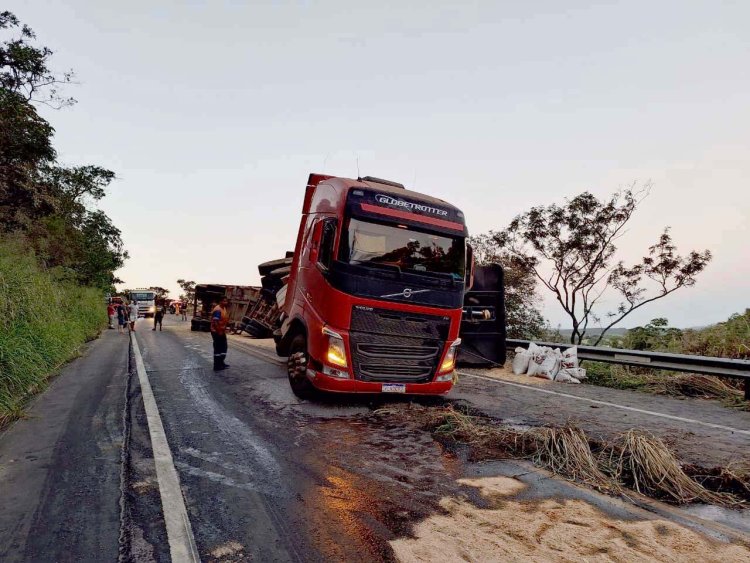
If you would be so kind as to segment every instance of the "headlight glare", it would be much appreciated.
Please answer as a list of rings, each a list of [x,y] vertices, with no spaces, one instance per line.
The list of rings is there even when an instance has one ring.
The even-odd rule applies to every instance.
[[[343,338],[337,333],[324,327],[323,332],[328,337],[328,345],[326,355],[327,362],[332,365],[345,368],[348,366],[347,357]]]
[[[452,343],[447,352],[440,367],[439,372],[441,374],[450,373],[455,369],[457,352],[461,341],[459,339]]]

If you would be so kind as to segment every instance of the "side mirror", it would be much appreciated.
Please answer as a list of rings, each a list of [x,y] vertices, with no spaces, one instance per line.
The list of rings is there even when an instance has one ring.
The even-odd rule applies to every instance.
[[[466,268],[465,289],[466,293],[472,289],[474,282],[475,264],[475,260],[474,256],[473,249],[468,243],[466,246],[466,262],[467,266]]]

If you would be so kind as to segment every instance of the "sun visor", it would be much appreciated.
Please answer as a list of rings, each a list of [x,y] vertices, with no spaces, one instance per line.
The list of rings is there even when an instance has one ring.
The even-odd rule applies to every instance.
[[[417,198],[357,188],[350,190],[347,196],[347,205],[350,215],[362,218],[366,218],[411,226],[456,236],[467,236],[464,217],[462,212],[449,204],[433,200],[421,200]]]

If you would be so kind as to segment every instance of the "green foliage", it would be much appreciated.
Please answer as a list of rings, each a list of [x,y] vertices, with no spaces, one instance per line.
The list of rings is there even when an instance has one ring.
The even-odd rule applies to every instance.
[[[191,280],[179,279],[178,278],[177,282],[183,292],[179,298],[180,300],[188,303],[192,303],[195,295],[195,288],[196,282]]]
[[[750,309],[746,309],[744,314],[734,314],[726,321],[700,329],[678,329],[669,327],[667,319],[661,318],[654,319],[645,326],[629,330],[618,343],[621,348],[740,359],[750,359]],[[726,406],[748,410],[748,404],[743,399],[742,382],[735,379],[626,366],[586,361],[583,366],[587,369],[587,383],[620,389],[632,389],[678,396],[693,396],[718,399]]]
[[[750,308],[743,313],[734,314],[726,321],[698,329],[680,329],[669,327],[667,319],[661,318],[653,319],[644,327],[636,327],[628,331],[622,339],[620,347],[627,349],[647,350],[739,359],[750,359]]]
[[[733,314],[727,321],[701,329],[683,331],[680,347],[684,353],[708,356],[714,356],[741,359],[750,359],[750,309],[746,309],[744,313]]]
[[[504,276],[505,306],[507,334],[508,338],[537,339],[544,338],[545,332],[545,323],[542,315],[538,307],[539,297],[536,291],[536,278],[533,272],[526,263],[507,253],[502,251],[490,235],[484,234],[469,238],[469,242],[473,250],[477,265],[500,264],[503,268]]]
[[[679,353],[682,334],[680,329],[668,327],[668,321],[664,318],[657,318],[652,320],[644,327],[636,327],[628,331],[621,342],[621,347],[626,349],[660,351],[668,351]]]
[[[105,190],[114,178],[114,173],[95,165],[64,167],[56,163],[56,153],[52,145],[53,128],[39,116],[33,104],[44,103],[57,107],[70,104],[71,100],[59,97],[57,86],[70,80],[70,73],[58,77],[48,66],[52,52],[47,48],[33,45],[34,33],[9,12],[1,12],[0,17],[0,31],[17,34],[0,44],[0,233],[20,232],[46,267],[64,269],[81,284],[105,289],[117,282],[114,273],[128,257],[124,250],[120,232],[103,212],[93,207],[105,194]]]
[[[28,101],[35,101],[58,107],[75,103],[74,99],[61,97],[58,90],[59,86],[70,82],[73,77],[72,71],[56,75],[49,66],[49,61],[53,54],[52,50],[47,47],[39,47],[32,44],[36,37],[33,31],[27,26],[22,24],[13,13],[5,11],[0,13],[0,30],[15,31],[16,35],[0,44],[0,88],[18,94]]]
[[[4,237],[0,241],[0,425],[20,415],[24,400],[44,386],[50,372],[75,355],[82,344],[96,336],[106,323],[103,292],[89,287],[84,287],[66,276],[64,271],[54,271],[41,268],[37,259],[21,242]]]
[[[582,364],[586,369],[586,383],[607,387],[619,389],[634,390],[644,389],[649,385],[650,379],[646,373],[640,368],[634,368],[613,364],[598,362],[587,361]]]
[[[169,291],[165,288],[158,286],[151,286],[148,288],[156,293],[156,302],[162,302],[169,298]]]

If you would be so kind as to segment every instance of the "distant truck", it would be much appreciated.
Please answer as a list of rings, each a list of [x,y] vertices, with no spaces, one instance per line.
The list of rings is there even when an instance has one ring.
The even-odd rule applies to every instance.
[[[287,281],[276,348],[279,356],[288,356],[288,376],[292,390],[298,397],[307,398],[319,390],[346,392],[440,394],[451,390],[459,341],[465,288],[469,285],[473,261],[466,245],[467,232],[463,212],[444,201],[405,189],[401,184],[370,177],[351,179],[311,173],[308,179],[294,254]]]
[[[138,305],[138,313],[139,317],[154,317],[156,310],[156,294],[153,290],[145,289],[136,289],[134,290],[130,290],[128,297],[131,302],[136,301]]]

